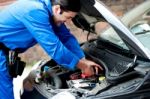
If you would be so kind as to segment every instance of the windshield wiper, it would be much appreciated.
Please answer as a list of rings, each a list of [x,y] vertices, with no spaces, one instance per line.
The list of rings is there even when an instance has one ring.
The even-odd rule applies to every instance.
[[[150,32],[150,30],[146,30],[148,31],[145,31],[134,33],[136,35],[146,34],[146,33]]]

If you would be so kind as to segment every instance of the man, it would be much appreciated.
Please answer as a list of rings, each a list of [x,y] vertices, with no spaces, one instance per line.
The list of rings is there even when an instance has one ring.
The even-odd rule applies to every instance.
[[[80,9],[80,0],[51,0],[53,1],[47,0],[19,0],[11,5],[7,8],[0,12],[0,42],[4,44],[5,46],[11,50],[19,49],[21,53],[22,52],[23,52],[32,46],[33,46],[38,43],[47,53],[47,54],[59,64],[60,64],[66,68],[73,70],[77,68],[82,70],[80,71],[89,76],[94,75],[93,66],[96,70],[101,67],[97,64],[84,58],[84,54],[76,40],[70,33],[65,26],[64,23],[65,22],[72,19]],[[14,98],[13,94],[13,90],[12,77],[10,77],[6,64],[6,59],[4,51],[3,52],[1,48],[0,51],[0,97],[3,99],[12,99]]]

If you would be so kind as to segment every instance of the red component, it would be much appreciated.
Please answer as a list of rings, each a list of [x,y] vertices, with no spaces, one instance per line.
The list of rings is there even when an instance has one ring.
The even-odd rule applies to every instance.
[[[82,79],[87,78],[89,77],[89,76],[78,72],[77,73],[71,74],[70,77],[71,80],[80,79],[84,78]]]
[[[88,78],[90,76],[83,74],[81,74],[81,78]]]

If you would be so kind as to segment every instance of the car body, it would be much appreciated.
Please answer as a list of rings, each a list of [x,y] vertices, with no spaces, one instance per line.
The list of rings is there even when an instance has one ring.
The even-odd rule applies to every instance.
[[[23,86],[23,91],[20,99],[49,99],[58,93],[66,91],[71,93],[73,95],[78,99],[128,99],[126,98],[133,99],[149,99],[150,97],[150,44],[149,46],[150,40],[149,41],[150,33],[150,1],[148,0],[143,3],[126,14],[121,19],[121,21],[113,14],[111,12],[103,3],[98,0],[81,0],[82,8],[81,12],[73,19],[75,25],[84,30],[95,33],[94,27],[96,23],[101,21],[105,22],[109,24],[109,26],[106,30],[99,34],[97,38],[81,44],[81,47],[84,51],[87,58],[94,61],[99,64],[104,68],[104,71],[100,73],[100,74],[90,78],[85,78],[81,76],[81,72],[79,70],[75,71],[70,71],[57,64],[54,60],[43,60],[34,65],[32,70],[28,76],[24,79]],[[38,83],[34,80],[37,78],[37,71],[39,70],[43,72],[45,67],[49,66],[48,67],[48,71],[46,72],[49,76],[45,79]],[[92,10],[86,10],[90,8]]]

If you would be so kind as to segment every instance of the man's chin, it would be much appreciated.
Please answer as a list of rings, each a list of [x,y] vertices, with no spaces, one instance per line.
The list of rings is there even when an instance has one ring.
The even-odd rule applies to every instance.
[[[58,23],[55,25],[59,26],[63,23]]]
[[[59,26],[63,23],[61,22],[57,22],[56,25]]]

